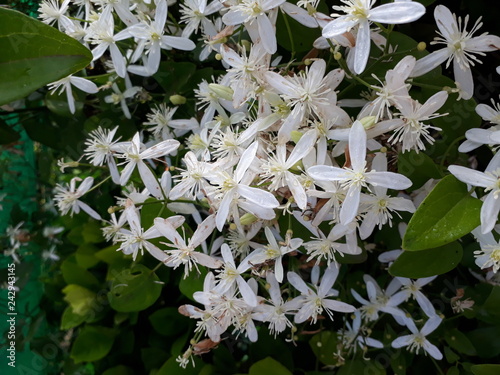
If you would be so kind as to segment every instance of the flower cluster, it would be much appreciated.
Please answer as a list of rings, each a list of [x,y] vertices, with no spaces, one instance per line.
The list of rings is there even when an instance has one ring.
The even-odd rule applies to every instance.
[[[94,167],[108,167],[112,181],[123,188],[107,220],[81,199],[96,187],[93,177],[73,178],[68,186],[58,186],[55,199],[62,214],[84,212],[103,223],[106,238],[118,245],[119,250],[135,259],[146,252],[169,268],[182,268],[184,279],[208,270],[203,288],[192,296],[198,305],[183,305],[179,312],[196,320],[197,340],[205,335],[216,344],[229,330],[258,341],[257,325],[266,325],[274,336],[286,331],[293,337],[298,325],[324,318],[337,319],[338,313],[352,313],[354,321],[338,333],[343,344],[339,356],[369,347],[381,348],[385,344],[369,336],[368,323],[378,320],[380,312],[392,315],[396,323],[412,333],[392,340],[392,347],[427,353],[435,359],[442,359],[441,351],[424,337],[438,327],[442,319],[420,289],[434,278],[415,280],[395,278],[384,291],[370,275],[365,275],[367,300],[354,289],[349,296],[334,289],[344,258],[366,254],[366,240],[381,227],[401,221],[401,213],[413,213],[422,199],[405,193],[413,184],[392,162],[400,153],[423,151],[439,138],[441,129],[432,122],[445,114],[442,108],[454,92],[464,101],[474,94],[470,68],[483,54],[500,48],[500,38],[488,35],[472,36],[481,25],[478,21],[471,30],[444,6],[434,8],[439,35],[434,43],[447,45],[419,59],[408,53],[403,58],[382,34],[396,25],[415,21],[425,13],[425,7],[416,1],[397,1],[375,6],[375,0],[341,0],[344,5],[332,7],[339,14],[325,15],[317,10],[318,2],[300,1],[296,5],[283,0],[201,1],[96,1],[56,3],[44,0],[40,7],[40,17],[92,49],[94,62],[107,70],[108,82],[98,88],[91,77],[66,77],[49,87],[66,91],[70,112],[76,112],[71,86],[90,94],[106,91],[105,102],[120,107],[124,115],[145,125],[130,141],[117,138],[118,128],[99,127],[89,134],[84,155]],[[182,97],[170,98],[171,105],[154,102],[136,78],[160,74],[163,55],[172,58],[189,50],[200,63],[208,59],[224,71],[211,81],[203,80],[194,91],[197,113],[186,117],[180,108],[191,104]],[[486,188],[481,215],[481,234],[491,233],[500,211],[499,158],[495,156],[484,173],[459,166],[449,166],[450,172],[467,184]],[[322,31],[309,58],[282,63],[276,31],[279,17],[289,17],[309,28]],[[498,107],[479,106],[477,112],[495,125],[489,129],[470,129],[461,151],[500,143]],[[430,96],[416,95],[417,78],[445,62],[453,65],[457,88],[436,88]],[[500,269],[499,245],[491,234],[480,238],[481,250],[476,253],[478,266]],[[141,209],[151,203],[161,203],[172,216],[158,215],[151,226],[141,224]],[[402,304],[413,297],[427,318],[420,330],[408,316]],[[372,82],[362,74],[381,61],[389,67]],[[149,114],[140,119],[131,109],[150,100]],[[196,350],[196,342],[178,361],[185,367]],[[356,84],[364,88],[362,93],[350,91]],[[176,20],[169,7],[174,7],[181,18]],[[198,225],[196,230],[184,230],[192,222]],[[371,40],[381,51],[370,51]]]

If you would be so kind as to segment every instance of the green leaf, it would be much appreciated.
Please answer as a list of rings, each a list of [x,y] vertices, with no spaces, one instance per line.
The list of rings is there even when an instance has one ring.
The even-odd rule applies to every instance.
[[[422,152],[417,153],[413,151],[401,153],[398,157],[398,172],[409,178],[414,183],[409,190],[414,190],[422,187],[430,178],[439,179],[441,176],[440,172],[435,162],[427,155]]]
[[[195,272],[191,272],[186,278],[182,278],[179,284],[179,289],[183,295],[194,301],[193,296],[195,292],[203,290],[203,286],[204,280],[209,271],[204,267],[198,267],[200,272],[201,273]]]
[[[63,277],[67,284],[74,284],[90,288],[97,286],[99,282],[95,276],[91,273],[82,267],[77,264],[76,256],[72,255],[65,260],[61,265],[61,269]]]
[[[0,105],[25,97],[38,88],[81,70],[87,66],[93,58],[91,52],[79,42],[54,28],[14,10],[0,8],[0,51],[4,52],[0,56]]]
[[[74,313],[72,308],[73,307],[69,306],[64,310],[61,320],[60,330],[68,330],[72,328],[76,327],[81,324],[86,320],[86,316],[85,315],[81,315]]]
[[[460,331],[456,328],[446,331],[445,335],[445,339],[450,346],[451,347],[456,350],[460,353],[463,353],[467,355],[474,356],[476,355],[476,350],[471,342],[465,334]]]
[[[130,368],[123,365],[118,365],[107,370],[102,374],[105,375],[133,375],[134,373],[134,371]]]
[[[389,273],[394,276],[405,277],[414,279],[443,274],[455,268],[460,263],[463,253],[461,245],[457,242],[456,242],[439,247],[416,252],[404,251],[394,262],[389,268]]]
[[[149,316],[149,320],[156,331],[162,335],[169,336],[175,336],[181,332],[186,330],[188,326],[189,318],[185,317],[179,313],[177,308],[171,307],[166,307],[168,308],[159,309]]]
[[[496,375],[500,374],[500,365],[496,364],[482,364],[480,365],[475,365],[471,367],[471,370],[474,375]]]
[[[62,291],[65,295],[64,300],[69,303],[74,313],[80,315],[85,315],[91,311],[96,299],[96,294],[93,292],[81,286],[72,284],[66,286]]]
[[[131,312],[144,310],[153,304],[157,300],[161,293],[162,286],[158,283],[159,279],[154,273],[146,267],[140,264],[136,264],[130,269],[122,270],[114,279],[111,290],[108,294],[110,304],[113,309],[120,312]]]
[[[249,375],[260,375],[264,374],[283,375],[292,375],[292,373],[285,367],[282,364],[270,357],[268,357],[255,363],[251,366],[249,371]]]
[[[383,368],[381,364],[376,361],[351,360],[350,360],[347,360],[343,366],[338,371],[337,375],[345,375],[362,374],[385,375],[386,373],[385,369]]]
[[[116,334],[114,330],[106,327],[98,326],[92,326],[86,325],[80,332],[75,341],[71,350],[70,357],[77,363],[95,361],[105,357],[110,351],[114,341]]]
[[[166,98],[172,95],[181,93],[184,85],[189,82],[190,78],[196,71],[196,65],[190,62],[178,62],[169,61],[165,62],[161,62],[158,72],[153,76],[165,91],[164,94]]]
[[[447,244],[465,235],[480,225],[480,211],[482,202],[468,194],[466,186],[452,175],[448,175],[439,182],[420,205],[412,217],[408,225],[402,244],[403,249],[410,251],[416,251],[434,248]]]
[[[327,331],[323,331],[313,336],[309,342],[309,344],[313,352],[316,356],[319,361],[326,365],[338,365],[338,359],[333,356],[333,353],[337,351],[338,339],[336,332]]]
[[[203,362],[199,359],[197,357],[193,356],[195,364],[194,368],[191,362],[191,360],[185,369],[180,366],[175,357],[170,357],[156,373],[155,375],[199,375],[200,368]]]
[[[500,355],[500,340],[497,339],[500,337],[500,327],[495,326],[486,327],[477,329],[467,333],[467,336],[475,347],[477,354],[480,358],[492,358],[496,357]]]
[[[10,126],[1,119],[0,120],[0,144],[7,144],[12,143],[16,141],[20,138],[20,134],[16,131]]]

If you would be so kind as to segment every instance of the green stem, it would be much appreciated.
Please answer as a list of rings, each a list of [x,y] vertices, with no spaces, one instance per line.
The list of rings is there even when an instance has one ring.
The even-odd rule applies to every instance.
[[[295,46],[292,32],[288,21],[288,17],[283,11],[282,13],[287,30],[289,37],[291,45],[291,56],[290,60],[293,60],[294,57],[296,52],[295,50]]]

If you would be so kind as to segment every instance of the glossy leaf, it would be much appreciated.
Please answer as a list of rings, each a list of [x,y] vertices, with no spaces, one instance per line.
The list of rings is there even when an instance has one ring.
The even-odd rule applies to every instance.
[[[0,105],[25,97],[40,87],[79,71],[87,66],[93,58],[89,50],[76,40],[68,36],[54,28],[14,10],[0,8],[0,51],[4,51],[0,56]]]
[[[409,178],[413,183],[409,190],[414,190],[422,187],[430,178],[439,179],[441,175],[438,168],[433,160],[429,156],[422,152],[417,153],[413,151],[401,153],[398,157],[398,172]]]
[[[334,365],[338,363],[337,359],[331,355],[336,352],[337,348],[338,340],[336,332],[327,331],[323,331],[313,336],[309,342],[311,348],[317,359],[326,365]]]
[[[390,274],[394,276],[405,277],[414,279],[443,274],[453,269],[459,264],[463,254],[462,246],[456,242],[436,248],[416,252],[404,251],[394,262],[389,268]]]
[[[149,320],[156,331],[162,335],[169,336],[175,336],[182,332],[186,330],[188,326],[189,319],[179,314],[178,309],[173,307],[166,307],[168,308],[159,309],[149,316]]]
[[[70,355],[76,363],[95,361],[105,357],[109,352],[113,344],[116,333],[114,330],[106,327],[96,326],[86,326],[81,330],[74,343]]]
[[[476,355],[476,350],[471,342],[464,333],[455,328],[448,330],[445,334],[445,339],[450,346],[457,351],[464,354],[472,356]]]
[[[442,246],[462,237],[480,225],[480,209],[483,202],[469,195],[466,185],[459,181],[453,175],[448,175],[439,182],[420,205],[412,217],[408,225],[403,241],[403,249],[410,251],[416,251],[434,248]]]
[[[157,300],[161,293],[162,286],[158,283],[159,278],[146,267],[140,264],[137,264],[129,269],[125,269],[115,277],[112,285],[111,290],[108,294],[110,304],[113,309],[120,312],[130,312],[143,310],[150,306]]]

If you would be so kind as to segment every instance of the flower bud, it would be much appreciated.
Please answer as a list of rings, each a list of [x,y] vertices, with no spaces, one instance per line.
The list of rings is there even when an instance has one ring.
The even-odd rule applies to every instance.
[[[417,46],[417,50],[420,51],[424,51],[426,48],[426,43],[424,42],[419,42]]]
[[[219,61],[221,61],[223,58],[221,54],[219,53],[218,52],[215,56],[215,59]]]
[[[223,85],[212,83],[208,85],[210,90],[219,97],[226,100],[232,100],[234,92],[231,88]]]
[[[376,122],[375,123],[376,117],[374,116],[367,116],[359,120],[365,129],[366,130],[367,130],[374,126]]]
[[[171,95],[169,98],[170,102],[175,105],[181,105],[186,103],[186,99],[184,96],[175,94],[177,95]]]
[[[300,140],[303,135],[304,134],[298,131],[295,130],[291,132],[290,137],[293,142],[296,143]]]
[[[250,213],[245,213],[242,217],[241,215],[240,221],[242,225],[250,225],[257,221],[257,217]]]
[[[340,60],[341,58],[342,60],[342,55],[341,53],[337,51],[338,52],[335,52],[333,56],[336,61]]]

